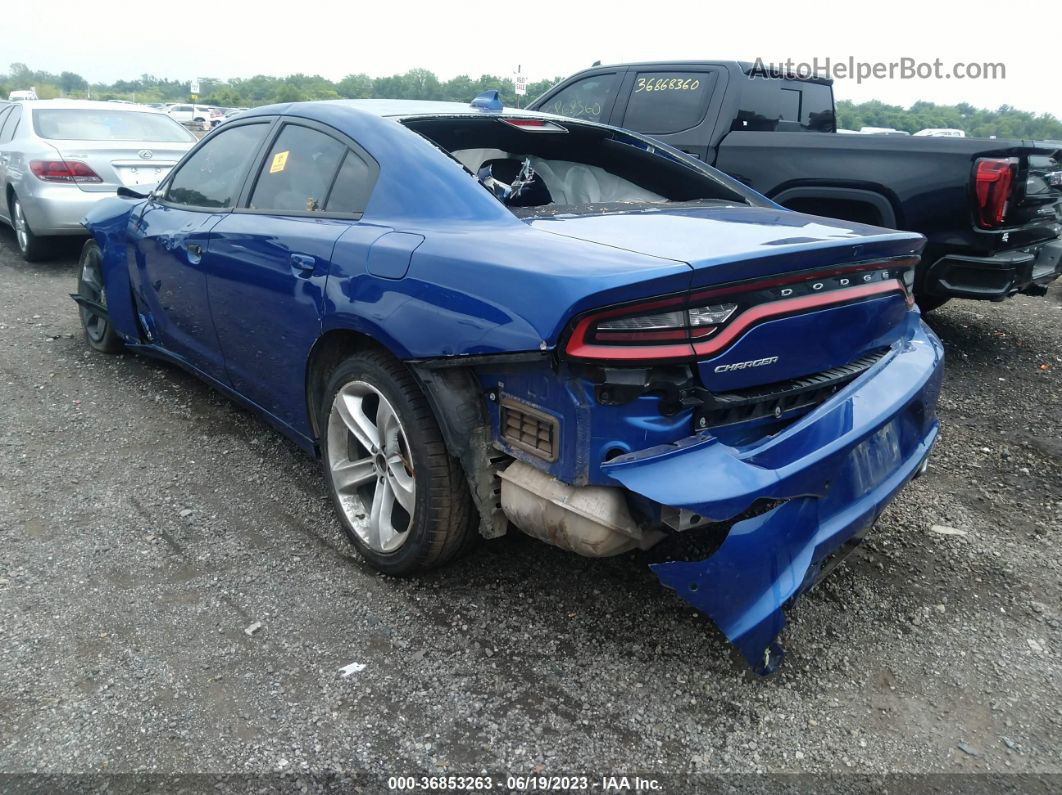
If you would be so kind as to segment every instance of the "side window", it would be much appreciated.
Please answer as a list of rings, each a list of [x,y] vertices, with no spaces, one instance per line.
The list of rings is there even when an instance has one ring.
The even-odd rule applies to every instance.
[[[548,99],[538,110],[600,123],[603,111],[608,107],[618,87],[620,76],[617,72],[594,75],[575,82]]]
[[[0,128],[0,143],[6,143],[11,141],[21,119],[22,109],[21,105],[15,105],[7,116]]]
[[[353,213],[363,213],[375,180],[374,170],[359,156],[352,151],[348,151],[326,202],[325,209],[330,212]]]
[[[250,205],[251,209],[268,210],[279,213],[322,211],[338,169],[347,150],[346,146],[325,133],[295,124],[287,124],[280,133],[263,163],[251,196]]]
[[[833,109],[832,89],[826,84],[787,79],[752,76],[743,81],[741,107],[731,129],[751,131],[805,131],[834,132],[836,127]]]
[[[269,127],[268,123],[258,123],[238,126],[223,130],[196,150],[171,179],[166,196],[167,201],[174,204],[208,208],[233,208],[247,171]]]
[[[669,134],[689,129],[697,125],[705,118],[718,76],[716,72],[644,72],[636,74],[623,123],[625,127],[648,134]]]
[[[11,108],[10,106],[6,107],[0,107],[0,132],[1,134],[7,117],[10,112]]]

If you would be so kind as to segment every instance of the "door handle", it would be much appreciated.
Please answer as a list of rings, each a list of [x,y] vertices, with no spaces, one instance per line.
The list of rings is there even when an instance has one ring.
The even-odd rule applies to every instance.
[[[301,275],[309,276],[314,270],[316,266],[316,258],[309,255],[293,253],[290,256],[291,267]]]
[[[203,252],[202,248],[200,245],[192,243],[186,246],[189,262],[193,264],[197,264],[201,261]]]

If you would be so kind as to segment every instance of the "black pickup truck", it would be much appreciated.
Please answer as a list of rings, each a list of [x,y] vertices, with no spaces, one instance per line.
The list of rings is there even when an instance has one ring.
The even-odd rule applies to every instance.
[[[594,67],[571,76],[531,103],[532,109],[622,126],[644,133],[717,167],[784,206],[805,212],[922,233],[928,241],[915,286],[920,305],[928,311],[952,297],[999,300],[1019,292],[1041,296],[1062,268],[1062,150],[1055,144],[1014,140],[837,134],[832,80],[759,72],[750,62],[655,62]]]

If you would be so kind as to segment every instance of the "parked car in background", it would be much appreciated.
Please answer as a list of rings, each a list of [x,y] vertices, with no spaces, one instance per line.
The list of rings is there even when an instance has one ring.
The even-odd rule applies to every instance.
[[[857,132],[861,134],[886,135],[905,136],[911,135],[908,132],[889,127],[882,127],[864,126]]]
[[[28,90],[20,90],[10,91],[8,99],[10,101],[34,101],[39,100],[34,88]]]
[[[169,105],[165,112],[176,121],[189,126],[198,126],[202,129],[207,130],[211,128],[221,121],[222,115],[217,109],[206,106],[181,103]]]
[[[195,136],[165,114],[136,105],[72,100],[52,100],[44,102],[17,102],[0,108],[0,220],[13,227],[21,256],[30,261],[46,257],[52,236],[86,234],[81,222],[86,212],[99,200],[113,196],[119,187],[150,186],[160,181],[195,142]]]
[[[494,538],[513,526],[568,551],[596,557],[650,549],[660,581],[713,618],[761,674],[777,668],[783,605],[810,586],[866,534],[886,503],[924,467],[938,432],[935,405],[942,373],[942,347],[914,307],[909,285],[923,240],[920,235],[793,213],[707,166],[637,134],[590,122],[503,108],[493,91],[470,107],[454,103],[369,100],[285,104],[251,110],[207,135],[150,196],[109,201],[90,210],[76,298],[89,345],[102,352],[137,351],[170,359],[256,411],[320,460],[342,527],[366,562],[389,575],[411,574],[447,562],[479,534]]]
[[[803,212],[918,232],[929,238],[914,286],[921,306],[928,311],[952,297],[999,300],[1020,292],[1041,296],[1062,271],[1062,189],[1026,192],[1030,156],[1048,157],[1062,163],[1062,150],[1047,143],[1016,140],[836,134],[832,81],[783,75],[755,76],[753,63],[707,62],[659,62],[594,67],[566,79],[530,104],[531,108],[620,125],[645,133],[720,169],[782,205]]]
[[[960,129],[950,128],[927,128],[916,132],[913,135],[917,137],[956,137],[961,138],[966,136],[964,131]]]

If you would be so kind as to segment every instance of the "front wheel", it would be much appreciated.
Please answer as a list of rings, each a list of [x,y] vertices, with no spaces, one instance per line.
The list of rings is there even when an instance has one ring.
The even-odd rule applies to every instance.
[[[449,454],[434,416],[418,385],[402,364],[383,351],[367,351],[345,360],[331,375],[319,413],[322,442],[322,464],[345,534],[364,559],[384,574],[403,575],[444,564],[465,548],[475,530],[476,514],[462,469]]]
[[[112,327],[107,308],[107,298],[102,275],[102,253],[96,241],[90,239],[83,247],[80,255],[77,294],[79,298],[79,313],[86,340],[90,347],[104,353],[116,353],[122,350],[124,344]]]

